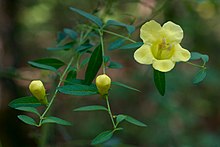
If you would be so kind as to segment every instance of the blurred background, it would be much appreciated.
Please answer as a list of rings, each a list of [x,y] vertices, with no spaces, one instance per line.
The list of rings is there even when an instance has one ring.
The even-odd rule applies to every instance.
[[[151,67],[136,63],[133,58],[133,54],[135,50],[117,51],[106,51],[107,55],[124,66],[122,69],[112,69],[107,71],[114,81],[119,81],[132,86],[142,91],[141,93],[132,91],[122,88],[113,86],[110,95],[110,103],[114,114],[127,114],[136,118],[146,123],[149,127],[141,128],[124,122],[121,126],[125,129],[118,133],[108,142],[102,146],[141,147],[220,147],[220,83],[220,62],[219,58],[220,38],[220,0],[214,0],[105,0],[64,0],[0,0],[0,147],[33,147],[38,146],[40,140],[44,143],[46,147],[66,147],[73,146],[80,147],[89,146],[91,140],[98,134],[103,131],[111,128],[111,123],[107,114],[103,112],[72,112],[74,108],[91,104],[101,104],[105,105],[105,101],[97,97],[73,97],[59,94],[55,102],[53,109],[53,114],[67,120],[71,121],[74,125],[70,127],[65,127],[57,125],[49,125],[44,128],[36,128],[25,124],[18,120],[17,115],[23,113],[15,110],[8,107],[8,103],[14,99],[29,95],[28,86],[31,79],[43,79],[48,89],[51,87],[51,74],[46,71],[34,69],[27,64],[27,61],[45,57],[56,57],[62,60],[66,61],[66,54],[61,51],[53,52],[47,51],[46,48],[55,46],[56,42],[56,34],[64,28],[74,28],[79,21],[84,21],[85,19],[69,10],[70,5],[90,13],[100,10],[105,16],[105,19],[114,19],[126,23],[132,23],[137,26],[137,30],[132,36],[133,40],[141,41],[139,37],[139,25],[148,20],[153,19],[162,24],[167,21],[170,20],[181,26],[184,31],[184,37],[182,46],[188,50],[208,54],[211,60],[207,63],[208,71],[206,79],[198,85],[192,84],[192,79],[198,70],[197,68],[190,65],[181,63],[171,72],[167,73],[167,87],[165,96],[160,96],[154,86]],[[196,64],[203,64],[199,60]]]

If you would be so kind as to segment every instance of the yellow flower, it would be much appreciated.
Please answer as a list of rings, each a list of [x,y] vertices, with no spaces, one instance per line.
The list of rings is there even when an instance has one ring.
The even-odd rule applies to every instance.
[[[34,80],[30,83],[29,88],[29,89],[34,96],[43,104],[48,104],[47,98],[46,95],[46,91],[43,84],[40,80]]]
[[[162,26],[162,28],[160,24],[153,20],[150,21],[145,23],[141,28],[140,32],[140,36],[144,43],[140,48],[135,51],[134,56],[135,60],[140,63],[143,64],[152,64],[153,68],[162,72],[167,72],[174,68],[175,64],[175,62],[184,61],[188,61],[190,57],[190,52],[187,50],[181,47],[180,43],[183,37],[183,32],[182,28],[178,25],[170,21],[169,21]]]
[[[111,79],[105,74],[101,74],[103,75],[99,75],[96,79],[96,84],[98,91],[102,96],[108,94],[108,92],[110,88],[111,84]]]

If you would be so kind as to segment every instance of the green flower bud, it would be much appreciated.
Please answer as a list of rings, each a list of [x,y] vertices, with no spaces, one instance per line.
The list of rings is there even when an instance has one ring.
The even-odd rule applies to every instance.
[[[43,84],[40,80],[34,80],[30,83],[29,88],[29,89],[34,96],[43,104],[48,104],[47,98],[46,96],[46,92],[45,88]]]
[[[103,75],[99,75],[96,79],[96,84],[99,94],[103,96],[104,95],[108,94],[108,92],[110,88],[111,84],[111,79],[105,74],[101,74]]]

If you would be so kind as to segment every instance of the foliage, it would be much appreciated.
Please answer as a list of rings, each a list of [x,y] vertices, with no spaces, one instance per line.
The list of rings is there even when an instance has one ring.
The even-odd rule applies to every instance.
[[[138,27],[130,24],[126,24],[115,20],[107,20],[105,23],[102,18],[97,16],[70,6],[70,10],[89,20],[89,22],[80,24],[74,29],[65,28],[57,37],[57,43],[55,47],[48,48],[49,51],[59,52],[63,51],[72,56],[65,64],[65,62],[55,58],[43,58],[27,62],[35,68],[47,70],[54,72],[60,81],[56,84],[56,89],[48,94],[50,98],[48,105],[44,105],[38,101],[35,97],[29,96],[16,99],[10,102],[9,106],[17,110],[29,112],[34,114],[34,116],[30,115],[18,115],[18,118],[26,124],[39,127],[48,123],[53,123],[68,126],[73,124],[70,122],[54,116],[48,113],[56,99],[58,93],[61,93],[72,96],[91,96],[100,94],[98,90],[97,85],[93,82],[99,72],[105,74],[109,73],[111,68],[114,69],[127,68],[120,63],[111,60],[110,56],[106,56],[106,53],[125,50],[126,51],[139,48],[143,45],[143,42],[139,42],[132,39],[131,37],[134,32],[139,29]],[[103,111],[108,113],[113,127],[109,130],[100,133],[91,141],[91,145],[95,145],[105,143],[113,138],[116,132],[120,132],[124,129],[118,126],[123,122],[126,122],[141,127],[146,127],[146,124],[128,115],[122,114],[113,114],[109,101],[109,93],[105,94],[101,94],[101,97],[106,101],[106,106],[98,105],[92,105],[75,108],[73,112],[90,111]],[[198,65],[188,61],[187,63],[199,68],[199,72],[195,76],[193,80],[194,85],[200,82],[206,77],[206,64],[209,59],[208,55],[192,52],[190,60],[202,60],[204,65]],[[153,69],[152,77],[154,78],[154,83],[156,88],[163,97],[167,91],[166,88],[166,83],[170,83],[166,79],[165,72],[163,72]],[[140,90],[119,82],[113,80],[110,84],[120,86],[132,91],[141,92]],[[119,27],[127,35],[122,35],[111,30],[113,27]],[[112,41],[108,42],[104,39],[107,34],[116,39]],[[77,78],[80,71],[84,71],[84,78],[82,79]],[[111,88],[109,92],[111,92]]]

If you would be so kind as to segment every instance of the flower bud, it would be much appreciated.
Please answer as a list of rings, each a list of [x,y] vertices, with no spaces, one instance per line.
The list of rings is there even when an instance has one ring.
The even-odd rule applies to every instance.
[[[29,88],[29,89],[34,96],[43,104],[48,104],[47,98],[46,95],[46,91],[43,84],[40,80],[34,80],[30,83]]]
[[[96,85],[98,89],[98,91],[102,96],[108,94],[108,92],[110,88],[111,84],[111,79],[105,74],[101,74],[103,75],[99,75],[96,79]]]

